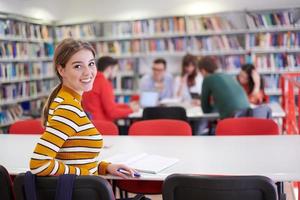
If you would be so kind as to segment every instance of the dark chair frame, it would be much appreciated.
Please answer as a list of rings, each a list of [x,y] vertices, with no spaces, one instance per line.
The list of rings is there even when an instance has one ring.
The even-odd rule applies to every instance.
[[[266,177],[262,176],[213,176],[191,175],[175,174],[168,176],[164,183],[163,188],[163,200],[199,200],[203,199],[226,200],[236,200],[240,199],[247,200],[277,200],[278,198],[276,186],[274,182],[270,179]]]
[[[158,119],[175,119],[179,120],[188,121],[188,120],[185,108],[181,107],[174,106],[170,107],[150,107],[144,108],[143,113],[143,120]]]
[[[108,181],[98,176],[77,176],[74,183],[72,199],[75,200],[83,200],[87,199],[92,200],[115,200],[114,194]],[[44,200],[51,200],[55,199],[56,189],[58,181],[58,177],[50,176],[48,177],[36,177],[36,182],[37,200],[41,199]],[[14,185],[14,189],[16,200],[26,200],[25,196],[24,187],[25,174],[20,174],[15,178]]]
[[[0,165],[0,199],[3,200],[14,200],[14,196],[13,192],[12,183],[10,176],[8,172],[4,166]]]

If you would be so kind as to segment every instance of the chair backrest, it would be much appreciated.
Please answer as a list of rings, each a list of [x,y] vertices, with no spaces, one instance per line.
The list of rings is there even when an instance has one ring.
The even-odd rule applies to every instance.
[[[100,177],[96,176],[77,176],[74,183],[73,190],[72,199],[75,200],[115,200],[110,184],[106,180]],[[36,188],[37,200],[51,200],[55,199],[57,183],[58,181],[58,177],[50,176],[52,177],[36,177]],[[25,178],[25,174],[19,174],[14,181],[14,189],[16,200],[26,200],[25,195],[24,182]]]
[[[279,133],[279,129],[277,123],[270,119],[265,119],[249,117],[244,117],[242,118],[229,118],[219,121],[216,128],[216,135],[278,135]]]
[[[187,122],[179,120],[165,119],[158,119],[156,120],[149,120],[139,121],[132,124],[129,129],[129,135],[158,135],[162,136],[166,135],[181,136],[188,136],[192,135],[192,131],[190,126]]]
[[[163,185],[163,200],[198,200],[202,199],[225,200],[277,200],[277,193],[276,186],[273,181],[266,177],[260,176],[208,176],[186,175],[173,174],[173,175],[168,176]]]
[[[103,135],[119,135],[119,130],[117,126],[113,122],[101,120],[92,120],[92,122],[98,131]]]
[[[4,167],[0,165],[0,199],[3,200],[14,200],[14,197],[12,187],[12,182],[10,178],[10,176],[8,172],[5,167]]]
[[[148,107],[143,109],[143,118],[144,120],[157,119],[175,119],[180,120],[187,121],[187,117],[186,110],[182,107]]]
[[[11,134],[43,134],[43,133],[45,129],[42,125],[42,123],[40,119],[26,119],[28,120],[24,120],[18,121],[14,123],[9,127],[9,131],[7,131]]]

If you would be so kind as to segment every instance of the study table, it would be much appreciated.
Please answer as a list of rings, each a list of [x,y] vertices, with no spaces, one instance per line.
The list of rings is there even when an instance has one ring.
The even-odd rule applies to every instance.
[[[187,116],[189,120],[195,120],[203,118],[210,119],[215,119],[219,118],[219,113],[216,112],[212,113],[203,113],[203,112],[200,106],[195,107],[189,106],[184,106],[186,109]],[[284,117],[285,117],[285,113],[280,104],[276,102],[266,104],[270,107],[272,111],[272,117],[275,119],[280,119]],[[138,119],[142,118],[143,110],[144,109],[141,109],[137,112],[135,112],[129,115],[128,118],[131,119]]]
[[[174,173],[193,174],[226,175],[261,175],[266,176],[278,182],[291,181],[300,181],[300,136],[292,135],[281,135],[279,136],[179,136],[104,136],[104,147],[99,158],[105,159],[113,155],[126,152],[133,153],[145,153],[178,158],[179,162],[163,170],[157,174],[148,174],[142,173],[141,180],[163,180],[169,175]],[[38,135],[18,135],[0,134],[0,164],[6,167],[11,174],[15,174],[25,172],[29,169],[29,161],[35,145],[39,137]],[[105,177],[113,179],[117,177],[110,176]]]

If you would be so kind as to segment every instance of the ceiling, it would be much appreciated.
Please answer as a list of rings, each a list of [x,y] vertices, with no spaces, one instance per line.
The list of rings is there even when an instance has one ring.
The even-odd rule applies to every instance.
[[[242,10],[246,9],[251,10],[259,9],[286,8],[300,7],[300,0],[234,0],[162,0],[47,0],[0,0],[0,11],[19,14],[45,20],[56,20],[62,23],[75,23],[87,21],[98,20],[106,21],[109,20],[123,20],[175,15],[189,15],[238,10]]]

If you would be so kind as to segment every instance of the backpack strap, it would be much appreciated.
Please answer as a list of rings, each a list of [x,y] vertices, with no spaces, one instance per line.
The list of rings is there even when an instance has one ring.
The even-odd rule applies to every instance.
[[[55,200],[72,200],[73,187],[75,179],[76,179],[76,175],[70,174],[59,175],[57,186],[56,189],[56,193]]]
[[[29,171],[28,170],[25,174],[24,182],[25,192],[26,199],[31,200],[37,200],[36,191],[36,175],[33,174]]]

